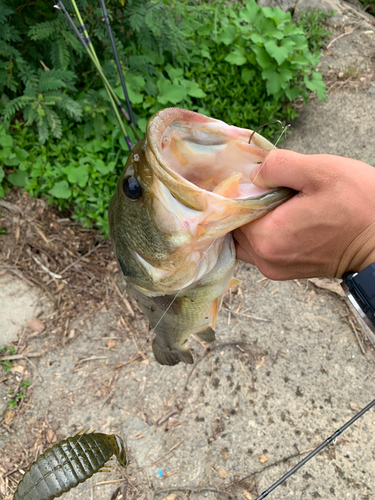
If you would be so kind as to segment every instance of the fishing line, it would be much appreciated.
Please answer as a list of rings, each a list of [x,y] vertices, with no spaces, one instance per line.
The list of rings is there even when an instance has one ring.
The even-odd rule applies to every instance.
[[[129,113],[129,123],[135,126],[135,121],[133,112],[126,86],[117,50],[107,11],[105,3],[105,0],[100,0],[101,6],[103,13],[103,19],[106,24],[108,33],[110,40],[118,72],[123,90]],[[136,135],[137,139],[140,140],[140,137],[137,132]]]
[[[340,428],[330,437],[327,439],[300,462],[260,495],[254,500],[262,500],[268,496],[272,491],[284,482],[307,462],[332,442],[343,432],[365,413],[375,405],[375,399],[370,403],[347,422]]]
[[[250,144],[253,137],[256,132],[260,129],[267,125],[274,123],[279,123],[282,127],[282,131],[272,149],[276,149],[277,144],[278,144],[282,137],[286,132],[286,131],[291,125],[289,124],[285,126],[284,126],[280,120],[273,120],[263,124],[253,131],[249,139],[248,145],[249,144]],[[253,184],[255,180],[256,179],[266,163],[268,156],[262,163],[256,175],[252,181]]]
[[[142,350],[145,345],[149,340],[154,333],[155,333],[156,329],[163,319],[172,305],[174,303],[178,296],[184,289],[180,289],[173,298],[172,300],[159,319],[154,327],[150,329],[150,332],[146,338],[146,339],[142,345],[141,344],[140,350]],[[207,249],[205,249],[201,256],[200,260],[199,260],[197,265],[198,267],[205,255],[209,250],[218,238],[217,236],[210,244]],[[131,359],[130,365],[135,360],[137,356],[135,356],[132,361]]]

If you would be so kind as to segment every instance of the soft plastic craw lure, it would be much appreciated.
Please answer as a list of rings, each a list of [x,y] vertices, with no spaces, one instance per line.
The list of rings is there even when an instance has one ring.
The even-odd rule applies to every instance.
[[[61,441],[45,451],[29,468],[20,482],[12,500],[52,500],[87,480],[95,473],[101,471],[109,471],[111,467],[105,463],[115,454],[119,462],[125,469],[127,462],[123,440],[118,436],[92,432],[84,429],[77,434]]]

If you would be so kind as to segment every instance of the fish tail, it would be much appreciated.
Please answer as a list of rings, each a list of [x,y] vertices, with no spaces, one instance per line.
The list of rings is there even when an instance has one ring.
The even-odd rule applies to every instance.
[[[171,351],[160,346],[157,336],[153,340],[152,345],[153,351],[155,358],[160,364],[165,365],[173,366],[177,364],[181,361],[185,362],[187,364],[193,364],[194,360],[190,351],[188,350],[179,350]]]

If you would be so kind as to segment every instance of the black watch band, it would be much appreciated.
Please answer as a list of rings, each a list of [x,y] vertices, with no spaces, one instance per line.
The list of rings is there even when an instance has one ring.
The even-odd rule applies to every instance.
[[[345,273],[342,278],[343,280],[342,287],[347,295],[351,303],[362,320],[370,329],[375,334],[375,263],[373,263],[360,272],[359,273],[351,272]]]

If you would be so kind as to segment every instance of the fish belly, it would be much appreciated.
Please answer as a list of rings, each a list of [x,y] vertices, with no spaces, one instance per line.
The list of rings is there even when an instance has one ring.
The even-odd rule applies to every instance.
[[[185,289],[177,290],[174,294],[151,296],[145,295],[138,289],[131,287],[131,292],[141,309],[146,315],[155,334],[153,341],[153,350],[156,360],[163,365],[174,365],[182,361],[189,364],[193,363],[193,358],[191,353],[184,345],[190,335],[195,333],[204,341],[211,341],[215,340],[214,328],[218,312],[221,306],[222,299],[230,284],[236,262],[234,245],[232,235],[228,234],[225,238],[222,249],[215,266],[205,277],[193,285]]]

